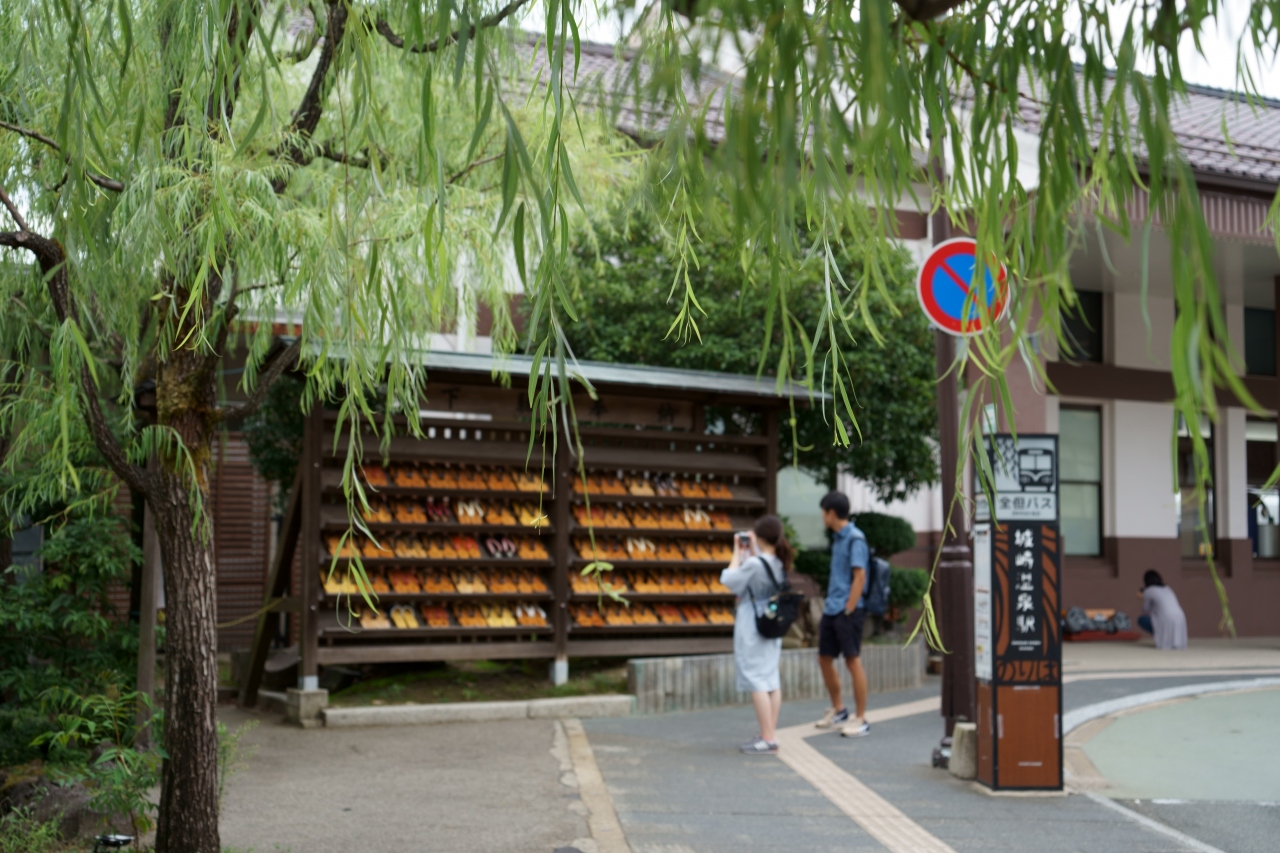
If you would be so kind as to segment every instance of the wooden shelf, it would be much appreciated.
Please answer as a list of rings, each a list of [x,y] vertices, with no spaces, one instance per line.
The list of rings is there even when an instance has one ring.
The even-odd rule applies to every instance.
[[[662,634],[681,633],[713,634],[720,633],[732,633],[734,625],[689,624],[685,623],[662,625],[623,625],[596,627],[584,627],[576,625],[571,619],[569,625],[569,634],[573,637],[606,636],[621,634],[652,633]]]
[[[734,490],[742,495],[731,498],[702,498],[678,496],[670,497],[647,495],[612,495],[600,493],[592,493],[589,500],[593,506],[613,504],[648,504],[658,506],[687,506],[691,505],[711,509],[764,507],[766,502],[762,496],[750,496],[747,489]],[[576,491],[573,496],[573,504],[582,505],[586,502],[582,493]]]
[[[465,524],[456,522],[428,522],[423,524],[394,522],[364,522],[370,529],[384,531],[389,533],[436,534],[470,534],[477,537],[496,536],[554,534],[552,526],[533,527],[522,525]],[[321,530],[345,530],[349,527],[346,507],[331,506],[321,507]]]
[[[391,498],[402,497],[466,499],[499,499],[538,502],[540,493],[535,491],[451,488],[430,487],[404,487],[392,485],[374,487],[366,483],[365,487],[374,495]],[[333,468],[327,468],[322,471],[323,490],[325,494],[343,494],[342,483],[342,472]],[[549,489],[541,493],[544,505],[551,506],[551,494]]]
[[[410,558],[363,558],[361,562],[367,568],[396,568],[400,567],[457,568],[461,569],[474,568],[549,568],[553,565],[551,559],[486,559]],[[340,558],[337,562],[337,568],[345,569],[349,567],[350,562],[349,558]],[[326,569],[333,558],[321,554],[320,565]]]
[[[445,628],[430,628],[426,627],[412,628],[365,629],[360,627],[357,621],[353,621],[352,627],[346,628],[339,621],[337,613],[331,610],[321,611],[319,627],[322,637],[365,638],[372,640],[384,640],[394,637],[402,638],[439,637],[461,637],[539,635],[552,633],[552,627],[519,626],[515,627],[466,627],[452,626]]]
[[[620,593],[628,602],[643,603],[670,603],[708,601],[713,601],[719,603],[726,603],[736,600],[736,596],[731,593],[639,593],[632,591]],[[599,597],[594,593],[584,593],[574,592],[571,596],[572,600],[581,602],[594,601]]]
[[[649,449],[589,446],[583,449],[586,469],[636,471],[687,472],[762,478],[767,474],[767,466],[753,453],[721,453],[713,451],[704,452],[683,450],[662,452]]]
[[[522,593],[405,593],[375,593],[377,601],[477,601],[490,600],[513,601],[548,601],[553,599],[553,594],[549,592]],[[336,602],[344,598],[355,600],[361,600],[358,593],[347,593],[339,594],[325,593],[325,601]]]
[[[625,536],[640,536],[652,538],[677,537],[730,537],[737,531],[733,529],[678,529],[656,528],[616,527],[597,526],[592,529],[596,536],[620,535]],[[588,528],[580,525],[575,522],[570,527],[570,536],[587,536]]]
[[[687,569],[721,571],[729,565],[726,561],[662,560],[651,561],[629,560],[617,560],[612,562],[615,571],[621,571],[629,569],[644,570]],[[575,556],[571,561],[571,565],[582,567],[593,561],[584,558]]]

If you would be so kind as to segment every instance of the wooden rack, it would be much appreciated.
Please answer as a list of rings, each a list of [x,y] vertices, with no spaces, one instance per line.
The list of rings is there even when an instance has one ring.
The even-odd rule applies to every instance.
[[[583,365],[597,395],[575,398],[583,456],[580,461],[564,436],[530,439],[530,420],[519,358],[504,365],[514,378],[510,389],[491,381],[493,363],[488,357],[453,355],[431,371],[418,438],[404,435],[403,420],[385,451],[374,436],[364,436],[364,487],[381,516],[362,519],[375,540],[359,535],[342,543],[350,528],[342,467],[350,437],[338,434],[335,412],[317,409],[307,420],[295,521],[288,522],[276,565],[291,562],[290,524],[297,541],[296,611],[300,616],[301,678],[314,677],[324,665],[467,659],[518,659],[711,653],[731,650],[733,598],[717,581],[729,558],[733,533],[776,507],[777,410],[787,404],[770,379],[605,365]],[[342,548],[360,547],[364,571],[384,585],[377,599],[382,615],[402,607],[414,611],[417,627],[376,627],[348,572],[353,561]],[[614,565],[604,580],[623,587],[624,608],[580,575],[594,554]],[[510,488],[517,474],[542,475],[544,491]],[[545,614],[545,624],[508,624],[516,611]],[[472,524],[458,512],[479,500],[486,519]],[[521,518],[515,504],[531,504],[541,512],[536,527]],[[481,551],[467,555],[444,545],[467,536]],[[502,548],[526,542],[515,556],[489,553],[487,538]],[[483,625],[459,616],[487,609]],[[509,474],[504,486],[490,489],[486,479]],[[272,583],[278,596],[287,584],[284,571]],[[427,626],[424,608],[434,608],[437,627]],[[428,502],[447,511],[426,512]],[[400,590],[389,588],[395,572]],[[424,482],[409,484],[414,471]]]

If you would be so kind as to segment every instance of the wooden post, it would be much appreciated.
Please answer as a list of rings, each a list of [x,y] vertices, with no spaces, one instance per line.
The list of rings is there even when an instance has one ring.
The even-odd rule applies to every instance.
[[[301,482],[301,559],[300,634],[299,638],[300,662],[298,687],[305,690],[318,688],[318,667],[317,658],[319,626],[319,591],[317,581],[319,559],[321,464],[321,449],[324,425],[322,403],[316,401],[308,417],[305,430]]]
[[[770,408],[765,415],[765,428],[767,440],[765,465],[766,469],[765,489],[766,505],[766,514],[777,514],[777,475],[779,464],[779,435],[778,414],[777,410]]]
[[[304,465],[300,465],[293,482],[288,506],[264,589],[263,605],[264,609],[260,614],[244,683],[241,687],[239,702],[243,707],[251,707],[256,704],[262,676],[270,646],[274,615],[283,608],[265,609],[273,599],[280,597],[284,592],[291,574],[293,559],[299,537],[301,514],[300,508],[304,477]]]
[[[160,575],[160,551],[152,511],[148,502],[144,507],[143,538],[143,558],[138,618],[139,640],[137,671],[137,689],[139,700],[136,719],[138,728],[137,741],[141,748],[151,743],[151,705],[154,701],[156,657],[156,635],[158,588]]]
[[[574,453],[566,440],[558,441],[553,464],[553,489],[550,515],[554,531],[554,537],[551,551],[554,561],[552,584],[554,599],[552,603],[555,653],[551,675],[554,684],[559,685],[568,681],[567,637],[569,616],[567,607],[569,588],[568,574],[572,557],[569,532],[575,470]]]

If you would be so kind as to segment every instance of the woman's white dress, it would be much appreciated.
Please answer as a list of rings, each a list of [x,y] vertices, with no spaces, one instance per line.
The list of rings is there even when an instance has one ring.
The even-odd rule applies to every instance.
[[[782,639],[766,639],[757,632],[755,620],[758,611],[763,613],[771,596],[777,592],[777,586],[769,577],[763,561],[767,560],[774,577],[779,581],[785,580],[782,562],[771,554],[746,559],[738,568],[727,568],[722,571],[721,582],[738,596],[734,629],[734,650],[737,690],[744,692],[770,692],[780,689],[779,665]],[[755,609],[753,605],[749,591],[755,595]]]
[[[1187,627],[1186,618],[1174,592],[1167,586],[1147,586],[1143,592],[1143,611],[1150,615],[1153,626],[1153,632],[1156,648],[1163,650],[1179,650],[1187,648]]]

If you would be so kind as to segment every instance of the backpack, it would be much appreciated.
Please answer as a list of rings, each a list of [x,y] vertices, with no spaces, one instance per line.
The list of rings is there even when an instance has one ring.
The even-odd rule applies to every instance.
[[[763,564],[770,579],[774,583],[776,591],[768,600],[765,613],[756,615],[756,625],[758,633],[766,639],[777,639],[784,636],[798,617],[800,605],[804,598],[801,594],[791,591],[790,586],[784,575],[781,581],[776,578],[769,563],[762,558],[756,557]],[[748,585],[748,592],[755,610],[756,598]]]
[[[891,567],[888,561],[875,555],[874,549],[871,549],[867,577],[866,587],[863,592],[863,599],[865,611],[873,615],[883,615],[888,612],[891,587]]]

